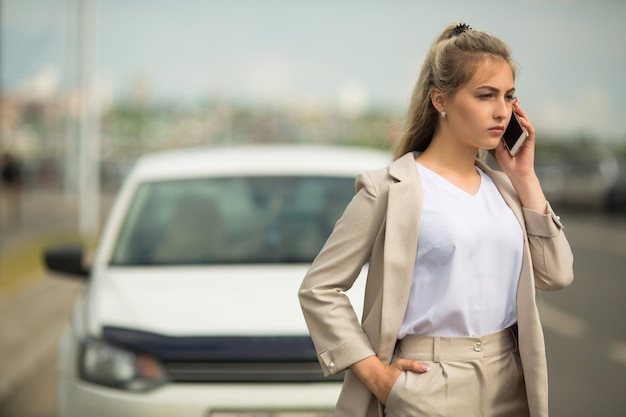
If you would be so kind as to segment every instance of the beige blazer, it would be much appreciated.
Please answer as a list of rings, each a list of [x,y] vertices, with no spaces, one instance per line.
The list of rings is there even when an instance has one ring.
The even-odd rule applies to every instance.
[[[407,304],[418,242],[423,193],[413,154],[408,153],[385,168],[360,174],[356,181],[357,193],[346,209],[323,248],[312,264],[300,287],[299,294],[300,303],[324,373],[330,375],[347,370],[335,413],[339,417],[382,417],[383,408],[376,398],[349,369],[351,365],[371,355],[377,355],[386,364],[390,363]],[[544,340],[535,298],[535,289],[556,290],[569,285],[573,279],[573,257],[558,217],[549,209],[546,215],[522,207],[510,182],[504,173],[491,169],[477,159],[477,164],[491,177],[522,226],[525,237],[524,253],[517,295],[519,346],[525,378],[528,401],[532,417],[548,416],[548,387]],[[344,291],[352,287],[362,268],[369,260],[369,265],[362,318],[358,318]]]

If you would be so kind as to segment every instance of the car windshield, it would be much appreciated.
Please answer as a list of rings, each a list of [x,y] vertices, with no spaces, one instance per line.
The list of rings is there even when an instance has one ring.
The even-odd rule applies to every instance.
[[[129,266],[242,263],[274,263],[311,262],[318,253],[354,192],[354,179],[349,177],[279,176],[248,176],[149,182],[139,186],[125,218],[110,263],[114,265]]]

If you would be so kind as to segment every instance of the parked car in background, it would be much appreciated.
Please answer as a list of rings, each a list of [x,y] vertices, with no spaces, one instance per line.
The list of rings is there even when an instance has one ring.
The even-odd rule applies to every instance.
[[[565,147],[559,151],[545,152],[537,152],[535,164],[535,168],[545,193],[552,205],[556,207],[579,208],[600,210],[604,209],[607,197],[618,180],[620,170],[616,156],[608,149],[599,145],[586,147]]]
[[[297,299],[297,290],[306,271],[354,193],[354,178],[359,172],[388,165],[391,156],[381,151],[330,146],[265,145],[171,151],[141,158],[126,179],[113,206],[91,265],[85,266],[85,249],[77,245],[46,249],[46,265],[52,271],[83,277],[87,284],[84,292],[76,299],[72,319],[58,346],[57,417],[156,416],[216,417],[257,416],[304,417],[331,416],[340,388],[340,379],[323,377]],[[362,288],[356,288],[347,293],[358,310],[362,305]]]

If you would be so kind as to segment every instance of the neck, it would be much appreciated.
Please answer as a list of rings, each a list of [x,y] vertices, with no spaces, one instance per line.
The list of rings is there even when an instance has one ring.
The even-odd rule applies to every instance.
[[[466,147],[460,146],[458,142],[452,141],[447,141],[442,137],[435,136],[427,148],[417,159],[426,166],[441,169],[439,170],[451,171],[462,175],[475,173],[474,165],[478,150],[473,147]]]

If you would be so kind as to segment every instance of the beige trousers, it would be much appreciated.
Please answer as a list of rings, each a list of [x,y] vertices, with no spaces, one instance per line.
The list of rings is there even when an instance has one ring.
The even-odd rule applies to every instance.
[[[393,386],[385,408],[385,417],[433,417],[437,416],[456,417],[529,417],[523,373],[517,346],[516,332],[514,327],[496,333],[475,337],[445,337],[409,336],[399,341],[393,359],[402,358],[413,359],[430,366],[430,371],[421,374],[408,371],[404,371]]]

